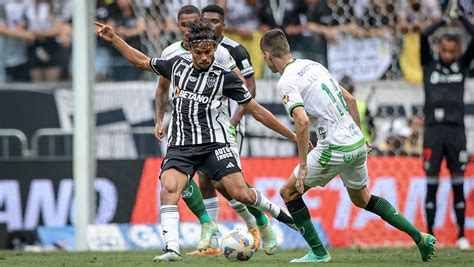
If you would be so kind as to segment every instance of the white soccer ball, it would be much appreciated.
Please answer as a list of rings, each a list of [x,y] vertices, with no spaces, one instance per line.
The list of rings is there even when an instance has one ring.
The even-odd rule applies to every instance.
[[[252,235],[248,232],[244,230],[240,229],[234,229],[227,234],[222,240],[221,249],[225,257],[230,261],[246,261],[250,259],[255,252],[254,239]]]

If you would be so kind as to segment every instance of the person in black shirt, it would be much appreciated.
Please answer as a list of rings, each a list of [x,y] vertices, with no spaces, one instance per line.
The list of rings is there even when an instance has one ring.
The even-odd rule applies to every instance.
[[[429,233],[433,235],[436,209],[436,194],[438,187],[440,166],[444,156],[451,174],[451,179],[454,196],[454,206],[458,227],[458,237],[457,246],[461,249],[467,249],[471,246],[464,236],[465,202],[463,185],[468,155],[466,151],[466,140],[464,124],[464,104],[463,100],[465,79],[474,55],[474,28],[467,18],[460,16],[460,20],[471,36],[471,40],[465,53],[461,54],[461,41],[458,36],[449,34],[442,35],[437,42],[438,57],[434,58],[430,49],[428,37],[452,18],[446,17],[426,28],[421,34],[421,45],[420,50],[423,69],[425,98],[424,112],[425,118],[425,126],[423,150],[424,169],[427,177],[427,192],[425,202],[425,208]]]
[[[215,35],[209,24],[202,19],[188,24],[188,40],[192,55],[192,61],[178,56],[165,60],[157,58],[150,58],[132,47],[115,34],[112,27],[96,22],[97,34],[106,41],[110,41],[115,48],[134,65],[144,70],[151,71],[170,79],[174,89],[172,117],[168,131],[168,149],[162,164],[160,178],[161,185],[160,200],[160,212],[164,238],[166,242],[165,254],[153,258],[157,261],[181,261],[178,230],[179,216],[177,203],[185,186],[194,175],[197,169],[204,171],[210,179],[221,182],[232,198],[240,202],[268,212],[278,220],[294,227],[292,217],[282,208],[273,204],[257,190],[248,188],[232,151],[229,146],[231,136],[227,111],[227,98],[232,99],[239,103],[259,121],[265,125],[295,142],[296,134],[280,123],[273,115],[254,100],[240,78],[228,68],[214,61],[214,55],[217,45]],[[167,91],[165,96],[157,99],[158,115],[157,120],[162,120],[168,99]],[[165,136],[162,130],[156,134],[161,141]]]

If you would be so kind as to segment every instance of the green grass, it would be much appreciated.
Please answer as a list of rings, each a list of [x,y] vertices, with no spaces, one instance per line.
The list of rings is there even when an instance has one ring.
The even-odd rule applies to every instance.
[[[152,258],[160,251],[105,252],[74,253],[62,252],[40,253],[30,253],[11,251],[0,251],[0,266],[112,266],[116,267],[123,266],[182,266],[195,267],[202,266],[209,267],[221,265],[234,265],[241,264],[256,266],[289,266],[288,261],[293,258],[302,256],[307,252],[304,250],[280,250],[273,256],[267,256],[260,250],[249,262],[241,263],[230,263],[222,256],[186,256],[182,262],[161,264],[152,262]],[[432,261],[428,263],[423,263],[416,248],[409,249],[330,249],[332,260],[327,266],[425,266],[474,266],[474,251],[468,252],[463,252],[453,249],[439,249],[437,252],[437,257]],[[295,266],[312,266],[309,264],[299,264]]]

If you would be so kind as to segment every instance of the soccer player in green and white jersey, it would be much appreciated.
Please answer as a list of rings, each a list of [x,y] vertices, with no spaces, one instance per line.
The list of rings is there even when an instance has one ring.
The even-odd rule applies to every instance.
[[[295,59],[291,54],[289,45],[284,33],[278,29],[273,29],[265,33],[260,42],[260,47],[267,64],[272,71],[282,74],[277,86],[283,101],[289,113],[295,120],[299,158],[299,164],[294,170],[280,192],[293,218],[296,225],[311,248],[310,252],[301,258],[293,259],[291,263],[306,262],[328,262],[331,258],[319,238],[311,221],[309,212],[302,198],[303,194],[312,187],[324,186],[338,174],[341,178],[353,203],[358,207],[374,213],[396,228],[407,233],[415,242],[419,249],[423,261],[429,261],[434,254],[436,239],[430,235],[419,231],[385,199],[371,194],[368,190],[367,154],[371,151],[370,144],[366,142],[360,128],[360,120],[355,99],[332,77],[328,70],[318,63],[310,60]],[[317,146],[308,155],[309,132],[309,125],[316,131],[318,138]]]

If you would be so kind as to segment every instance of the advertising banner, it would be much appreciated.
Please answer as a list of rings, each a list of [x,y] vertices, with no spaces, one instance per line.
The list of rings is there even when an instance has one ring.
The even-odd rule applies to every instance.
[[[341,79],[344,74],[349,75],[356,81],[367,81],[380,79],[389,67],[391,65],[392,57],[391,41],[388,39],[378,37],[364,38],[354,38],[348,35],[340,35],[337,43],[328,43],[328,64],[330,72],[338,79]]]
[[[71,162],[0,162],[0,223],[5,223],[9,230],[33,229],[39,226],[54,227],[62,227],[70,225],[74,218],[72,168]],[[143,225],[150,224],[159,224],[159,189],[158,177],[162,158],[150,158],[144,161],[99,161],[97,178],[94,183],[97,193],[97,213],[95,221],[98,224],[119,224],[126,223]],[[356,207],[352,204],[340,179],[335,177],[326,187],[311,189],[304,197],[314,223],[321,225],[321,229],[327,236],[328,242],[333,246],[340,247],[356,245],[365,246],[403,246],[414,245],[409,237],[382,221],[378,216]],[[373,194],[384,197],[421,230],[426,231],[424,215],[424,200],[426,192],[426,184],[421,159],[406,157],[370,157],[368,163],[370,181],[369,188]],[[248,182],[261,191],[274,203],[285,206],[279,195],[279,190],[297,163],[297,158],[245,158],[242,162],[245,177]],[[443,165],[439,185],[435,233],[440,245],[453,246],[457,237],[457,226],[452,204],[451,184],[446,166]],[[468,238],[474,242],[474,163],[468,166],[465,181],[466,211],[465,230]],[[243,222],[220,195],[219,223]],[[197,219],[181,199],[179,205],[181,222],[197,223]],[[288,227],[275,223],[283,228]]]

